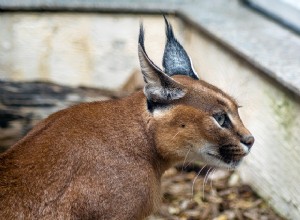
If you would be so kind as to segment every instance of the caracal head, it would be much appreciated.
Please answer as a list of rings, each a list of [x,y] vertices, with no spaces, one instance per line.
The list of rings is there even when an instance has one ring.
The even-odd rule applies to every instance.
[[[240,161],[249,153],[255,139],[242,123],[238,111],[238,105],[232,97],[216,87],[204,81],[200,80],[192,65],[192,61],[182,46],[175,37],[171,26],[165,17],[167,39],[163,59],[164,72],[152,62],[146,53],[144,43],[144,32],[142,24],[140,30],[138,50],[141,68],[145,83],[144,93],[147,99],[147,106],[152,118],[151,122],[154,134],[157,151],[166,160],[172,162],[178,162],[186,160],[200,160],[209,165],[226,168],[234,168],[239,165]]]

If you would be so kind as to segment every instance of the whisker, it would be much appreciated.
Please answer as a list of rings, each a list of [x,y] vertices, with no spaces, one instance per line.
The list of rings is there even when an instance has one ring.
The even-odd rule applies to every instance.
[[[180,132],[179,130],[172,138],[171,140],[173,140]]]
[[[200,170],[194,179],[192,185],[192,199],[194,195],[194,185],[196,181],[196,180],[200,174],[201,172],[207,165],[204,165]]]
[[[191,149],[189,147],[189,149],[184,159],[183,166],[182,164],[181,172],[183,172],[184,165],[186,161],[188,155]]]
[[[211,177],[210,186],[211,191],[213,187],[213,176],[216,170],[216,168],[214,168],[211,173]]]
[[[183,168],[185,169],[196,160],[194,159],[190,161],[187,163],[187,165]]]
[[[204,191],[205,187],[208,177],[209,174],[211,169],[212,169],[214,168],[209,168],[206,174],[205,175],[203,182],[203,187],[202,192],[203,190],[202,197],[203,195],[202,199],[204,200],[205,196],[205,189]]]

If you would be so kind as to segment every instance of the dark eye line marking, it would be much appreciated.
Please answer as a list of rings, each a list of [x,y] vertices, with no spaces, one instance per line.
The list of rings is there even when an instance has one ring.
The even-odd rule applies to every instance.
[[[220,105],[225,107],[228,108],[228,104],[222,100],[221,99],[217,99],[217,103],[220,104]],[[234,101],[232,102],[233,106],[234,106],[238,108],[243,107],[239,105],[238,105],[236,101]]]
[[[217,99],[217,103],[221,105],[226,107],[227,106],[225,102],[219,99]]]

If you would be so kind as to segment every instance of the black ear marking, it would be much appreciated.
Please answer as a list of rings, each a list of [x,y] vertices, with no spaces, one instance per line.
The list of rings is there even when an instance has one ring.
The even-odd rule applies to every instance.
[[[147,54],[145,48],[144,42],[145,36],[144,38],[145,34],[144,27],[143,28],[143,24],[141,21],[140,25],[140,29],[138,43],[140,45],[143,52],[150,63],[155,69],[161,72],[163,71],[158,67],[158,66],[154,64],[152,60],[151,61]],[[144,79],[145,81],[145,76]]]
[[[163,58],[163,64],[164,70],[169,76],[176,75],[185,75],[189,76],[194,79],[199,80],[199,78],[197,74],[194,70],[192,64],[192,62],[190,58],[182,46],[178,41],[175,36],[171,24],[170,24],[165,16],[163,16],[165,21],[166,27],[166,37],[167,37]]]
[[[153,113],[155,109],[163,109],[168,107],[169,106],[168,104],[158,103],[152,101],[147,99],[147,108],[150,113]]]
[[[149,101],[161,104],[166,104],[171,102],[174,100],[182,98],[186,94],[186,90],[183,85],[177,82],[166,74],[158,67],[156,66],[148,56],[145,50],[144,41],[144,31],[142,23],[140,26],[140,30],[138,44],[138,52],[141,70],[146,84],[144,88],[144,93]]]
[[[141,21],[140,25],[139,34],[138,42],[141,46],[144,51],[145,51],[144,42],[144,31],[143,24]]]

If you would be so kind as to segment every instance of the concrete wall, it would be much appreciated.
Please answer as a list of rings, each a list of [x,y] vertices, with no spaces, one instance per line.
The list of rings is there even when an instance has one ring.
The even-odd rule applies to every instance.
[[[268,79],[262,73],[251,67],[246,63],[222,47],[218,46],[214,41],[192,30],[186,30],[186,40],[189,46],[189,51],[192,58],[201,78],[206,80],[211,83],[218,86],[236,98],[243,107],[239,110],[241,117],[245,124],[253,134],[256,140],[251,152],[245,159],[239,171],[243,180],[253,186],[260,195],[261,195],[283,215],[290,219],[300,219],[300,177],[299,173],[300,167],[300,99],[296,98]]]
[[[78,14],[58,13],[41,14],[27,13],[25,14],[2,14],[0,21],[0,79],[21,80],[46,80],[74,86],[83,85],[118,90],[127,85],[133,75],[139,72],[137,53],[137,39],[140,16],[136,15],[119,15],[83,13]],[[300,161],[300,102],[264,76],[259,72],[222,47],[218,46],[215,42],[178,21],[173,21],[176,33],[186,47],[201,78],[222,88],[236,98],[243,107],[240,111],[242,119],[257,139],[251,153],[245,160],[239,171],[244,181],[249,183],[281,213],[291,219],[300,219]],[[146,30],[146,48],[151,58],[160,66],[165,38],[164,33],[164,24],[161,17],[142,15]]]
[[[0,21],[0,79],[15,80],[27,80],[25,81],[37,80],[50,81],[73,86],[81,85],[114,90],[122,89],[135,73],[140,77],[137,50],[137,42],[139,27],[141,16],[137,15],[118,15],[86,13],[2,13]],[[164,32],[164,25],[162,17],[146,15],[142,17],[146,31],[146,48],[154,61],[160,65],[162,57],[165,39]]]

